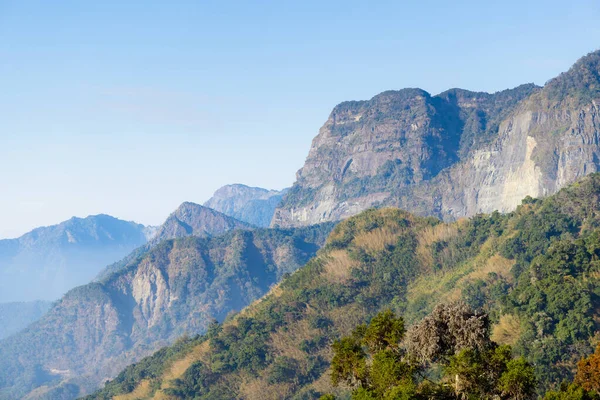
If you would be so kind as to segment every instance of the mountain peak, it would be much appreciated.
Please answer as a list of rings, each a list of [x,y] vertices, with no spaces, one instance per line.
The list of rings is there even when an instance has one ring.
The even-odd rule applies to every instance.
[[[455,88],[432,97],[425,91],[413,88],[383,92],[366,101],[346,102],[336,106],[312,143],[306,162],[297,175],[297,179],[289,194],[275,212],[272,226],[297,226],[346,218],[370,207],[392,205],[418,213],[449,219],[497,210],[506,211],[514,209],[523,197],[549,195],[582,176],[600,170],[600,147],[598,143],[598,100],[600,96],[600,50],[580,59],[567,71],[540,88],[531,83],[494,93],[476,92]]]
[[[271,220],[275,209],[282,199],[283,194],[288,190],[286,189],[280,191],[248,186],[241,184],[233,184],[220,187],[204,205],[218,211],[242,221],[244,221],[255,226],[264,227],[269,226]]]
[[[224,214],[208,207],[191,202],[186,201],[179,206],[167,219],[163,225],[160,227],[151,242],[155,244],[163,240],[187,236],[208,237],[224,233],[231,230],[238,229],[252,229],[251,225]]]
[[[37,228],[15,239],[0,240],[0,302],[12,301],[47,300],[54,300],[74,286],[89,282],[103,267],[120,259],[136,248],[147,243],[146,229],[143,225],[118,219],[105,214],[84,217],[74,217],[55,225]]]
[[[581,103],[599,99],[600,97],[600,50],[596,50],[579,59],[569,70],[548,81],[544,87],[544,91],[548,96],[550,100],[561,101],[569,97],[573,98]]]

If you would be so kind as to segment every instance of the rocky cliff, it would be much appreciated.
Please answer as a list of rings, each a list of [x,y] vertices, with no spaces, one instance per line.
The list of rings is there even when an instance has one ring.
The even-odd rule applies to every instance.
[[[247,186],[240,184],[233,184],[224,186],[217,190],[209,200],[203,205],[232,217],[258,227],[268,227],[270,223],[276,208],[281,201],[287,189],[280,191]]]
[[[0,341],[0,399],[22,398],[30,391],[30,398],[73,398],[87,389],[93,389],[124,367],[185,333],[194,334],[203,332],[213,317],[222,321],[231,310],[239,310],[268,291],[285,273],[294,271],[308,261],[323,243],[333,225],[329,225],[290,230],[261,229],[253,231],[237,230],[220,237],[205,238],[191,237],[163,241],[103,280],[73,289],[54,305],[44,317],[19,334]]]
[[[539,88],[531,84],[492,94],[453,89],[436,96],[418,89],[385,92],[368,101],[342,103],[335,108],[313,142],[305,164],[298,173],[296,182],[273,217],[272,226],[295,226],[342,219],[374,206],[395,205],[423,215],[433,215],[449,220],[484,212],[513,210],[525,196],[537,197],[551,194],[579,177],[597,171],[600,164],[599,128],[600,84],[600,51],[584,56],[568,71]]]

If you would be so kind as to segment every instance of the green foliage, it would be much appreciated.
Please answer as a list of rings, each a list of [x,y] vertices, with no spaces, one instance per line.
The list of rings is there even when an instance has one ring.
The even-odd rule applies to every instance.
[[[506,371],[500,376],[499,387],[502,392],[517,400],[531,398],[535,397],[537,380],[536,379],[534,371],[530,364],[522,357],[508,361],[506,365]]]
[[[393,388],[394,396],[409,391],[405,386],[412,387],[413,381],[413,370],[411,366],[403,361],[400,344],[405,332],[403,318],[396,318],[392,311],[387,310],[377,314],[368,324],[356,327],[351,336],[343,338],[333,343],[332,347],[334,354],[331,364],[331,379],[334,387],[343,382],[355,388],[352,399],[361,399],[393,398],[390,392]],[[372,359],[368,361],[366,348]]]
[[[359,339],[355,337],[346,337],[332,343],[332,347],[334,354],[331,362],[332,380],[332,384],[337,385],[344,382],[350,385],[356,384],[360,386],[367,378],[366,354],[362,347]]]
[[[395,318],[393,312],[390,310],[386,310],[377,314],[366,327],[362,340],[369,350],[373,353],[387,349],[395,349],[403,338],[405,333],[404,322],[401,318]]]
[[[593,336],[598,329],[600,284],[597,280],[600,254],[600,174],[591,176],[545,200],[527,199],[514,213],[482,215],[448,226],[448,233],[438,237],[431,232],[445,232],[440,222],[430,218],[419,218],[398,210],[369,210],[338,224],[319,255],[282,282],[277,293],[250,307],[244,318],[234,317],[220,329],[215,325],[205,366],[222,378],[211,385],[206,398],[241,378],[267,385],[273,382],[288,389],[299,399],[319,397],[314,385],[330,364],[333,378],[341,385],[336,395],[345,396],[344,385],[352,385],[361,398],[456,398],[456,374],[467,398],[481,398],[482,394],[494,393],[503,398],[532,396],[527,390],[536,379],[540,393],[572,376],[576,361],[592,352]],[[394,345],[404,333],[404,324],[393,320],[389,308],[409,322],[417,322],[431,312],[435,303],[459,296],[472,308],[482,307],[485,312],[458,312],[459,318],[438,318],[431,332],[448,332],[439,326],[470,326],[463,332],[475,332],[475,336],[459,335],[432,342],[450,351],[429,363],[410,363],[401,348]],[[517,324],[507,336],[518,358],[513,360],[510,348],[490,343],[488,328],[508,314]],[[329,255],[334,252],[346,254],[350,266],[342,280],[328,275]],[[365,233],[393,232],[393,238],[374,250],[364,243]],[[274,348],[273,335],[295,337],[290,347],[302,352]],[[474,343],[479,336],[483,346],[463,346],[456,343]],[[328,343],[333,343],[333,359],[328,350]],[[506,270],[509,260],[515,264],[511,271]],[[357,327],[349,337],[350,324]],[[428,241],[423,241],[424,233],[432,238]],[[493,263],[498,260],[503,264],[497,268]],[[491,268],[493,272],[480,272],[484,268]]]
[[[510,346],[499,346],[490,341],[487,346],[465,346],[462,350],[449,353],[440,349],[447,356],[440,359],[444,374],[439,383],[423,377],[428,374],[429,363],[418,363],[414,358],[406,357],[400,345],[404,331],[402,318],[396,318],[393,313],[386,311],[375,316],[368,325],[360,325],[353,331],[352,335],[335,342],[332,347],[334,352],[331,370],[331,379],[334,386],[344,383],[353,387],[352,399],[424,399],[434,397],[444,398],[477,399],[509,398],[514,399],[531,399],[535,397],[536,381],[533,368],[522,358],[513,359]],[[448,335],[444,331],[438,330],[434,332],[418,331],[423,335]],[[455,311],[461,308],[449,306],[437,308],[441,310]],[[373,340],[372,338],[393,338],[393,340]],[[466,320],[462,329],[467,329],[470,323]],[[451,332],[453,328],[441,328]]]
[[[217,377],[201,362],[197,361],[190,366],[184,373],[182,378],[176,380],[172,383],[173,387],[167,389],[165,393],[172,396],[176,396],[180,398],[196,398],[208,393],[210,385],[216,381]]]
[[[115,379],[107,382],[103,390],[93,395],[83,398],[88,400],[97,399],[109,400],[115,396],[132,392],[140,381],[145,379],[152,380],[157,380],[171,364],[175,360],[195,346],[206,340],[205,336],[197,336],[193,338],[182,338],[171,346],[163,348],[152,355],[143,359],[138,363],[130,365],[118,375]],[[193,382],[196,386],[201,383],[193,381],[200,376],[201,363],[195,363],[192,371],[186,376],[182,382],[178,382],[177,386],[180,387],[188,383]]]
[[[544,395],[544,400],[596,400],[600,399],[600,395],[596,392],[592,391],[587,391],[580,386],[573,383],[569,384],[565,383],[561,385],[559,390],[547,392],[545,396]]]

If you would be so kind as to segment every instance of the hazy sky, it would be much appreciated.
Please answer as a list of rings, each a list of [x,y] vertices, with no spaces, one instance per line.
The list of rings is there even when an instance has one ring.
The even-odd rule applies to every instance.
[[[350,1],[123,1],[0,0],[0,237],[14,237],[36,226],[53,224],[74,216],[104,213],[147,224],[158,224],[183,201],[203,202],[222,184],[237,183],[273,188],[289,186],[302,165],[312,139],[334,106],[341,101],[367,99],[382,91],[417,86],[435,94],[452,87],[493,92],[528,82],[541,84],[566,69],[581,56],[600,47],[600,2],[596,0],[545,1]]]

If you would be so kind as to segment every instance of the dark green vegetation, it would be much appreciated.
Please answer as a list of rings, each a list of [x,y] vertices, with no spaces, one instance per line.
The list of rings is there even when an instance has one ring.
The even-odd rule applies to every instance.
[[[395,326],[391,341],[403,335],[399,321],[389,324],[373,319],[379,312],[389,309],[402,318],[407,327],[432,326],[422,318],[435,311],[436,305],[460,299],[485,313],[485,337],[492,332],[484,347],[464,348],[437,358],[435,351],[421,354],[422,360],[441,364],[442,370],[433,368],[426,376],[435,382],[451,371],[469,374],[473,366],[498,361],[499,374],[483,383],[493,392],[508,394],[519,376],[537,380],[538,394],[552,388],[559,390],[561,381],[574,377],[578,360],[592,352],[599,320],[600,292],[600,175],[594,174],[544,200],[525,199],[515,211],[504,215],[495,213],[447,224],[432,218],[421,218],[396,209],[368,210],[337,225],[317,257],[282,282],[279,288],[224,324],[212,326],[207,335],[186,340],[179,349],[165,350],[126,370],[92,398],[105,399],[136,390],[136,398],[185,399],[314,399],[329,392],[343,399],[351,394],[348,386],[333,387],[331,383],[332,342],[348,336],[361,324]],[[365,327],[358,330],[367,346],[380,340]],[[353,348],[354,344],[342,340],[333,348]],[[385,366],[393,362],[385,352],[379,359]],[[534,377],[528,372],[533,365]]]
[[[29,302],[0,303],[0,340],[19,331],[38,319],[47,312],[51,305],[51,302],[39,301],[33,301]]]
[[[463,303],[436,306],[433,314],[427,317],[408,333],[407,350],[401,345],[405,332],[403,319],[395,317],[391,311],[380,312],[369,323],[360,325],[350,335],[332,343],[334,352],[331,364],[331,379],[334,387],[343,383],[352,389],[352,400],[403,399],[535,399],[536,381],[533,369],[523,357],[513,358],[510,346],[500,346],[489,338],[489,320],[485,314],[474,312]],[[320,398],[325,400],[335,398],[330,394]],[[442,376],[438,379],[432,377],[440,371]]]
[[[100,281],[73,289],[57,302],[45,316],[22,332],[0,342],[0,399],[18,399],[37,387],[36,395],[43,394],[42,398],[59,398],[67,393],[68,398],[95,388],[108,377],[113,376],[126,365],[138,360],[186,333],[193,335],[204,332],[212,318],[223,320],[229,312],[241,309],[263,295],[287,273],[293,272],[314,256],[332,228],[332,223],[307,228],[291,230],[261,229],[251,231],[238,230],[219,237],[207,238],[189,237],[164,241]]]

